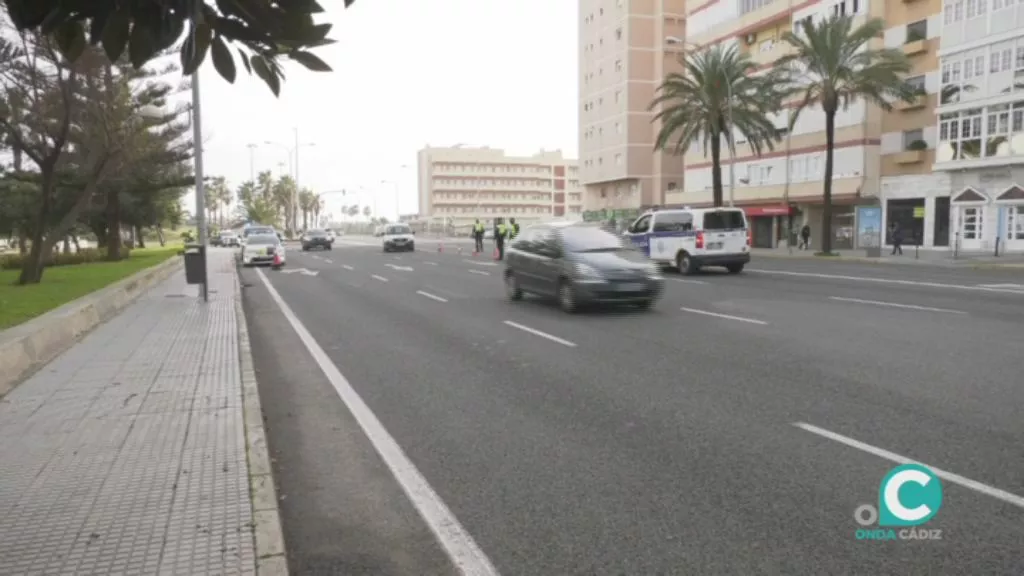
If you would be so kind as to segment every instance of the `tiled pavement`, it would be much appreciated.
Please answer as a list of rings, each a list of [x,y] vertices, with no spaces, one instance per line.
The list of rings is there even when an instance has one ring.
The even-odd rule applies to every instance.
[[[0,575],[256,574],[252,503],[249,489],[235,303],[237,279],[229,252],[211,252],[211,297],[207,305],[197,299],[195,287],[186,287],[181,271],[158,286],[0,400]]]

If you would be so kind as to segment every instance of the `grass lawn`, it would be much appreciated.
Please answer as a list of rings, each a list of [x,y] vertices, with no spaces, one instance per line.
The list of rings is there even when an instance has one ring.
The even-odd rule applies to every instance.
[[[132,250],[130,258],[119,262],[101,262],[77,265],[50,267],[45,270],[42,282],[37,285],[19,286],[15,285],[19,274],[18,270],[0,270],[0,330],[19,324],[127,277],[139,271],[156,265],[177,254],[181,246],[166,246]]]

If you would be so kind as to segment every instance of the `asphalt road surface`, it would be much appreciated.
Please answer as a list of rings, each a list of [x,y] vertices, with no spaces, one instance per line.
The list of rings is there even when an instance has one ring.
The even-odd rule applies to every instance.
[[[455,249],[386,255],[374,243],[351,240],[328,252],[290,253],[286,271],[243,270],[245,302],[278,482],[292,570],[298,574],[490,574],[517,575],[788,574],[1024,574],[1024,273],[770,260],[755,261],[743,275],[667,276],[667,293],[653,311],[593,311],[570,316],[539,300],[506,301],[498,265]],[[944,503],[923,529],[941,530],[941,541],[858,541],[854,510],[863,503],[878,506],[881,480],[902,458],[921,462],[943,475]]]

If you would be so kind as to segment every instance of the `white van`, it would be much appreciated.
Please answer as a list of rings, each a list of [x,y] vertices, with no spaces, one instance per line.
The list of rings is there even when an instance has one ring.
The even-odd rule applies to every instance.
[[[732,274],[740,273],[750,260],[751,239],[749,226],[743,209],[722,207],[703,209],[665,209],[643,214],[628,227],[623,236],[658,264],[676,267],[682,274],[692,274],[705,266],[723,266]]]

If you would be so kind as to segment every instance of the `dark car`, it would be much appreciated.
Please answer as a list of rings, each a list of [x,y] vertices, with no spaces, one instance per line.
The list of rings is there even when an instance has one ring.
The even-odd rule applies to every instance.
[[[584,304],[630,304],[645,308],[651,307],[661,295],[664,281],[659,267],[639,252],[628,247],[620,237],[598,227],[574,223],[556,223],[529,227],[523,230],[509,247],[504,275],[507,294],[511,300],[519,300],[526,293],[557,298],[562,309],[570,314]]]
[[[301,239],[301,247],[302,251],[308,251],[314,249],[332,250],[333,240],[326,230],[314,229],[306,232]]]

